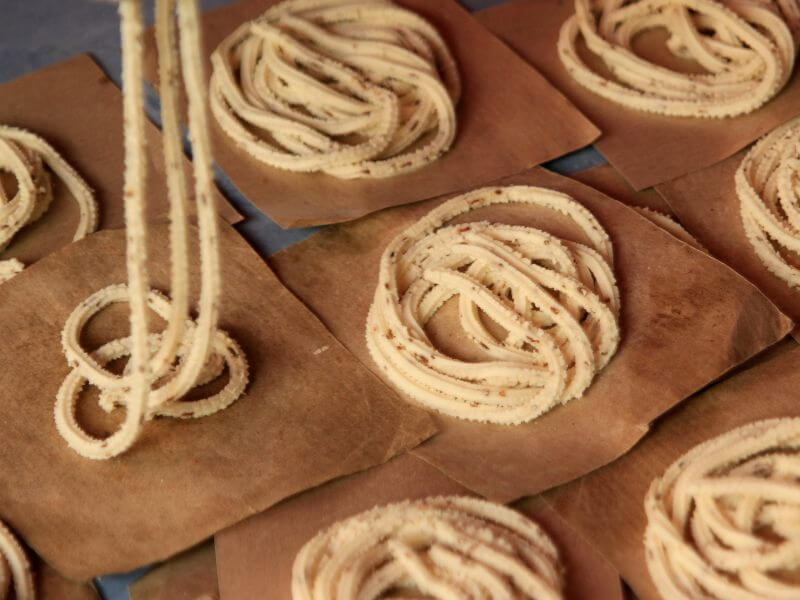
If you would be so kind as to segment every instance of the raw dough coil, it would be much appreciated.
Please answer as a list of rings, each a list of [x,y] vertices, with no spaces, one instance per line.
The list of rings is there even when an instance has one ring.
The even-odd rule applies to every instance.
[[[222,129],[251,156],[273,167],[300,172],[322,171],[340,178],[385,177],[415,170],[435,160],[451,146],[456,132],[455,104],[460,96],[460,80],[454,59],[437,31],[425,19],[386,0],[284,0],[255,20],[240,26],[221,43],[212,55],[211,109]]]
[[[146,173],[142,76],[142,25],[141,0],[122,0],[119,5],[123,46],[123,106],[125,121],[125,212],[127,232],[127,285],[111,285],[89,296],[69,315],[62,334],[62,346],[71,371],[58,391],[54,413],[57,429],[74,451],[90,459],[107,459],[126,451],[136,440],[145,421],[156,416],[191,418],[210,415],[230,405],[243,393],[248,381],[248,366],[245,356],[235,341],[217,327],[221,288],[218,249],[218,238],[207,118],[205,82],[202,66],[198,11],[195,0],[156,0],[156,27],[163,110],[165,168],[170,208],[171,301],[149,287],[146,267],[147,249],[144,205]],[[200,247],[200,297],[196,320],[189,317],[189,272],[187,200],[178,112],[178,69],[179,57],[188,100],[189,132],[193,150],[193,169]],[[86,381],[100,389],[102,408],[124,407],[127,415],[119,429],[106,439],[96,439],[81,428],[74,415],[79,394]],[[81,332],[91,318],[113,303],[126,302],[130,305],[130,337],[114,340],[89,353],[80,346]],[[182,401],[191,390],[220,376],[227,366],[229,380],[221,391],[203,400]],[[163,332],[151,335],[148,325],[150,309],[168,322]],[[122,376],[105,369],[107,362],[130,356]],[[178,45],[175,21],[176,4],[180,39]]]
[[[12,533],[4,524],[0,521],[0,600],[5,600],[10,597],[9,592],[13,589],[15,600],[33,600],[35,596],[35,589],[30,565],[23,549]]]
[[[79,207],[79,218],[73,241],[81,239],[97,229],[97,206],[91,189],[77,173],[50,145],[37,135],[20,128],[0,125],[0,170],[9,172],[16,180],[16,191],[11,198],[0,182],[0,251],[5,249],[19,230],[36,221],[48,210],[53,198],[53,183],[46,166],[66,187]],[[0,284],[24,269],[24,265],[17,259],[0,260]]]
[[[647,564],[652,580],[662,597],[672,600],[786,600],[800,598],[797,570],[800,565],[800,438],[800,418],[785,418],[760,421],[738,428],[695,447],[670,466],[662,477],[653,481],[645,498],[647,525],[644,538]]]
[[[745,157],[735,175],[736,189],[740,202],[740,212],[745,233],[758,257],[768,270],[792,287],[800,287],[800,116],[769,133],[753,146]]]
[[[753,111],[774,97],[788,81],[794,65],[798,38],[793,38],[792,27],[797,34],[800,10],[797,0],[781,0],[779,6],[757,0],[730,0],[723,2],[708,0],[641,0],[633,2],[622,0],[575,0],[575,13],[562,26],[558,42],[559,56],[566,69],[578,83],[600,96],[629,108],[669,116],[719,118],[732,117]],[[695,60],[706,70],[705,74],[682,73],[650,62],[636,54],[632,43],[637,34],[653,28],[665,28],[669,34],[668,48],[678,56]],[[601,58],[617,81],[611,80],[592,71],[579,56],[576,44],[581,35],[590,51]]]
[[[612,245],[604,229],[587,209],[565,194],[543,188],[524,186],[478,189],[445,202],[395,238],[384,251],[380,261],[379,280],[367,320],[366,343],[374,361],[400,390],[425,406],[457,418],[506,424],[528,422],[556,405],[581,396],[596,375],[612,357],[620,340],[618,317],[620,300],[613,271]],[[498,204],[525,204],[550,209],[568,217],[584,232],[591,246],[563,240],[535,228],[483,222],[445,225],[463,213]],[[445,302],[457,295],[460,324],[467,335],[485,351],[486,361],[467,362],[448,356],[436,348],[424,329],[427,323]],[[507,332],[502,340],[488,329],[480,314],[484,313]]]
[[[520,599],[555,600],[563,598],[563,571],[556,548],[550,538],[537,524],[507,507],[475,498],[453,496],[430,498],[378,507],[334,524],[307,542],[295,558],[292,574],[292,600],[370,600],[384,597],[391,591],[393,598],[436,598],[444,600],[503,600]]]

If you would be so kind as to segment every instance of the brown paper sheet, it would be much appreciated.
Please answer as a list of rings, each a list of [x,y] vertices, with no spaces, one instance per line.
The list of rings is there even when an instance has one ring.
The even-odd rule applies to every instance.
[[[667,467],[695,445],[744,424],[767,418],[799,415],[796,392],[800,386],[800,347],[787,339],[756,359],[753,365],[687,401],[655,423],[652,432],[621,459],[585,477],[546,494],[545,498],[581,534],[594,544],[617,568],[641,600],[661,600],[650,580],[647,570],[642,542],[646,521],[643,505],[645,494],[653,478],[661,475]]]
[[[425,462],[409,454],[404,454],[383,465],[329,483],[291,498],[262,513],[215,535],[221,596],[221,600],[262,600],[269,591],[269,598],[286,599],[291,598],[291,570],[295,555],[312,536],[336,522],[378,505],[438,495],[470,494],[467,490]],[[567,571],[566,600],[622,600],[619,574],[579,536],[542,500],[535,498],[527,500],[517,508],[540,523],[558,546]]]
[[[235,146],[212,119],[217,162],[238,188],[257,206],[283,227],[288,228],[349,221],[378,210],[458,191],[519,172],[589,144],[599,135],[599,130],[539,74],[488,32],[454,0],[397,0],[400,4],[424,16],[434,24],[448,43],[458,63],[463,82],[463,96],[457,109],[458,135],[451,150],[431,165],[413,173],[386,179],[341,180],[324,174],[301,174],[286,172],[263,165]],[[209,54],[238,25],[261,14],[275,0],[246,0],[208,13],[204,17],[205,44]],[[148,78],[152,83],[157,79],[155,44],[152,29],[146,37]]]
[[[796,69],[793,77],[781,93],[760,109],[749,114],[726,120],[663,117],[627,109],[596,95],[574,82],[564,68],[557,54],[556,44],[562,23],[574,12],[574,0],[513,0],[477,13],[476,18],[537,69],[595,123],[604,134],[594,145],[625,177],[635,189],[641,190],[713,164],[733,154],[779,124],[800,113],[800,69]],[[689,67],[686,60],[676,65],[676,59],[665,49],[663,32],[654,32],[637,40],[637,49],[651,60],[674,68]],[[586,51],[581,54],[588,65],[599,72],[603,70],[602,61]]]
[[[768,271],[754,251],[744,232],[740,214],[740,204],[735,187],[735,174],[746,153],[747,148],[725,160],[710,167],[658,186],[656,189],[687,229],[716,257],[732,267],[756,285],[786,314],[796,322],[800,322],[800,289],[791,287],[782,280]],[[800,331],[796,330],[793,335],[800,341]]]
[[[0,86],[0,123],[25,128],[42,137],[83,177],[95,192],[99,210],[98,229],[115,229],[124,227],[124,209],[122,201],[123,169],[122,97],[120,91],[88,54],[83,54],[26,75]],[[71,242],[77,225],[79,212],[76,204],[64,185],[56,184],[54,202],[40,220],[24,228],[14,237],[6,250],[0,253],[0,259],[17,258],[28,265]],[[164,194],[165,186],[160,131],[148,120],[146,131],[149,152],[148,171],[151,175],[148,188],[159,192],[148,195],[148,213],[151,217],[163,213],[167,206]],[[228,223],[236,223],[242,218],[220,194],[217,203],[220,214]],[[188,173],[190,164],[187,158],[184,163]]]
[[[625,206],[586,186],[542,169],[535,169],[498,183],[539,185],[567,192],[588,207],[608,230],[615,246],[616,270],[622,296],[622,342],[616,355],[584,396],[525,425],[509,427],[483,424],[436,416],[442,432],[413,451],[479,494],[504,502],[534,494],[587,473],[624,453],[646,432],[652,419],[754,354],[785,336],[791,324],[758,290],[726,266],[680,242]],[[374,294],[379,258],[385,246],[397,233],[429,211],[439,200],[382,212],[357,222],[327,229],[273,256],[269,261],[281,279],[369,369],[378,372],[367,351],[364,339],[365,318]],[[519,214],[498,216],[498,221],[514,223],[537,223],[529,208]],[[461,353],[466,343],[445,326],[441,341]],[[491,219],[503,209],[478,210],[469,219]],[[559,224],[549,218],[547,228]]]
[[[214,541],[209,541],[187,551],[158,566],[129,586],[129,600],[197,600],[205,594],[216,600],[219,596]]]
[[[100,596],[92,583],[80,583],[64,578],[55,569],[40,561],[33,563],[35,583],[36,597],[45,600],[100,600]],[[12,593],[10,600],[15,599]]]
[[[411,409],[358,363],[276,278],[262,260],[231,227],[222,226],[220,232],[223,285],[220,325],[242,345],[250,364],[251,380],[245,395],[232,406],[210,417],[194,420],[160,419],[147,423],[136,445],[122,456],[106,461],[90,461],[71,451],[55,429],[53,418],[54,396],[68,370],[60,345],[60,332],[69,313],[90,294],[107,285],[126,281],[124,254],[125,231],[101,231],[42,260],[0,288],[0,417],[5,435],[0,450],[0,505],[9,523],[31,547],[66,576],[77,579],[129,569],[166,558],[291,495],[331,479],[378,464],[424,440],[436,430],[425,411]],[[125,305],[93,319],[82,340],[89,349],[129,332]],[[152,286],[166,291],[169,283],[167,229],[164,223],[151,227],[150,277]],[[79,404],[79,417],[89,431],[101,436],[113,430],[122,415],[105,415],[88,396]],[[191,268],[192,282],[198,282],[198,264]]]
[[[614,167],[610,165],[601,165],[571,175],[571,177],[629,206],[647,208],[672,216],[673,214],[669,205],[653,188],[639,191],[634,190]]]

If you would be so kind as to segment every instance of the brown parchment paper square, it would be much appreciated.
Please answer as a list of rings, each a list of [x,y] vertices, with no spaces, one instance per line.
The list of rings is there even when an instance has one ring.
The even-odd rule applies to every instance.
[[[323,174],[299,174],[268,167],[237,147],[212,118],[216,160],[244,195],[284,228],[316,225],[349,221],[378,210],[461,190],[521,171],[591,143],[600,133],[568,100],[539,74],[487,31],[454,0],[396,0],[400,4],[424,16],[439,30],[457,60],[463,84],[463,96],[457,108],[458,133],[451,150],[431,165],[412,173],[385,179],[342,180]],[[238,25],[259,15],[277,0],[246,0],[204,14],[204,35],[208,55]],[[156,82],[157,67],[154,36],[151,29],[146,37],[148,79]]]
[[[602,136],[594,145],[625,177],[635,189],[641,190],[713,164],[733,154],[779,124],[800,113],[800,69],[796,69],[794,75],[782,92],[761,108],[749,114],[730,119],[705,119],[665,117],[628,109],[594,94],[576,83],[569,75],[558,57],[556,45],[561,24],[574,12],[574,0],[513,0],[476,13],[476,18],[497,36],[507,43],[557,87],[602,130]],[[691,68],[694,62],[679,61],[666,50],[664,32],[653,32],[638,39],[636,48],[651,60],[675,68]],[[602,61],[585,50],[581,55],[592,70],[605,71]]]
[[[504,502],[534,494],[587,473],[626,452],[648,429],[648,424],[658,415],[754,354],[785,336],[791,324],[763,294],[725,265],[680,242],[622,204],[578,182],[539,168],[503,180],[497,184],[531,184],[567,192],[591,210],[611,235],[615,250],[615,268],[622,297],[622,342],[616,355],[596,379],[585,396],[522,426],[500,426],[464,421],[436,415],[441,430],[439,435],[412,451],[467,487],[487,497]],[[354,223],[329,228],[273,256],[269,261],[282,281],[306,303],[340,340],[369,368],[381,375],[369,356],[364,339],[365,320],[376,286],[379,258],[388,241],[442,200],[433,201],[384,211]],[[525,208],[513,215],[494,208],[475,212],[469,219],[494,219],[513,224],[536,223],[554,231],[560,224]],[[463,344],[454,327],[441,333],[438,340],[459,351]]]
[[[122,200],[123,167],[122,97],[119,90],[89,55],[82,54],[0,85],[0,123],[27,129],[45,139],[87,182],[94,191],[99,210],[98,229],[115,229],[124,227],[124,208]],[[79,212],[74,200],[63,184],[56,183],[52,205],[40,220],[23,228],[0,255],[0,259],[17,258],[28,265],[71,242],[77,225]],[[151,122],[147,121],[146,132],[148,148],[148,187],[155,192],[148,195],[148,213],[152,218],[166,211],[165,188],[161,134]],[[242,218],[219,193],[217,203],[220,215],[230,223],[237,223]],[[188,174],[190,169],[187,158],[183,163]]]
[[[361,365],[277,279],[261,259],[233,229],[224,225],[219,232],[223,282],[220,323],[242,346],[250,364],[251,381],[244,396],[227,409],[207,418],[192,420],[159,419],[146,424],[138,441],[125,455],[106,461],[90,461],[71,451],[55,429],[53,414],[55,395],[68,369],[60,347],[60,332],[69,313],[91,293],[112,283],[125,282],[125,230],[101,231],[42,260],[0,287],[0,417],[4,437],[0,449],[0,505],[9,524],[35,551],[66,576],[77,579],[129,569],[166,558],[209,537],[213,533],[302,490],[382,462],[425,439],[436,430],[425,411],[412,410]],[[167,225],[162,222],[151,227],[149,272],[153,288],[169,290],[169,251]],[[129,331],[126,306],[117,304],[119,311],[97,316],[83,333],[85,348],[94,348]],[[77,414],[88,430],[99,436],[114,429],[121,416],[113,420],[85,396]],[[199,282],[197,259],[191,269],[192,282]]]
[[[130,600],[199,600],[204,594],[215,600],[219,597],[215,551],[213,539],[193,548],[161,564],[130,585],[128,592]]]
[[[291,596],[291,573],[294,557],[304,544],[318,532],[336,522],[378,505],[439,495],[464,495],[470,492],[427,463],[408,453],[377,467],[331,482],[288,499],[268,510],[219,533],[215,537],[221,600],[261,600],[265,598],[288,600]],[[531,498],[515,507],[539,523],[553,538],[558,547],[567,571],[566,600],[623,600],[619,575],[596,551],[579,536],[540,498]]]
[[[661,600],[650,580],[646,565],[642,540],[646,524],[643,502],[650,483],[683,454],[699,443],[750,422],[773,417],[798,416],[797,391],[800,384],[800,347],[790,340],[785,340],[756,359],[753,365],[685,402],[656,422],[651,431],[637,446],[617,461],[567,485],[545,494],[546,500],[581,534],[594,544],[618,569],[640,600]]]
[[[572,174],[571,177],[631,207],[648,208],[674,217],[669,204],[652,188],[639,191],[634,190],[614,167],[610,165],[601,165]]]
[[[768,271],[756,254],[745,234],[740,216],[740,202],[735,189],[735,175],[749,147],[710,167],[656,187],[657,192],[662,196],[686,228],[716,257],[732,267],[756,285],[786,314],[796,322],[800,322],[800,289],[791,287],[784,281]],[[800,333],[796,330],[793,335],[800,340]]]

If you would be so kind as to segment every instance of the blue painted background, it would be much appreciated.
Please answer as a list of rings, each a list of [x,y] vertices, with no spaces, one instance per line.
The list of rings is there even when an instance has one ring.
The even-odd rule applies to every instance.
[[[120,79],[120,47],[116,4],[110,0],[0,0],[3,10],[0,25],[0,84],[50,64],[83,52],[89,52],[119,86]],[[218,184],[228,198],[246,218],[237,228],[253,246],[265,256],[303,239],[317,229],[283,230],[250,203],[221,171],[217,170]],[[606,162],[593,148],[589,147],[553,161],[546,166],[563,174],[573,173]],[[130,573],[98,578],[97,583],[104,600],[128,600],[127,585],[148,571],[144,568]],[[459,0],[463,5],[472,10],[478,10],[502,3],[503,0]],[[231,2],[231,0],[200,0],[203,9],[208,10]],[[148,100],[151,115],[156,122],[158,101],[151,89]]]

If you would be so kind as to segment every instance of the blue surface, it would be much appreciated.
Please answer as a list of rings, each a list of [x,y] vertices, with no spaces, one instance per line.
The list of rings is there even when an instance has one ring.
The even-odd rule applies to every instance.
[[[120,79],[120,48],[116,4],[111,0],[0,0],[3,8],[3,26],[0,38],[0,84],[50,64],[83,52],[89,52],[119,86]],[[319,228],[283,230],[248,201],[222,171],[217,168],[217,181],[224,194],[246,218],[237,228],[261,254],[266,256],[307,237]],[[574,173],[606,162],[594,148],[588,147],[553,161],[545,166],[563,174]],[[130,573],[99,578],[96,582],[105,600],[128,600],[127,585],[146,572],[146,567]],[[460,0],[463,5],[472,10],[477,10],[502,3],[503,0]],[[151,89],[148,98],[150,116],[157,122],[157,98]],[[231,2],[231,0],[200,0],[203,9],[208,10]]]

